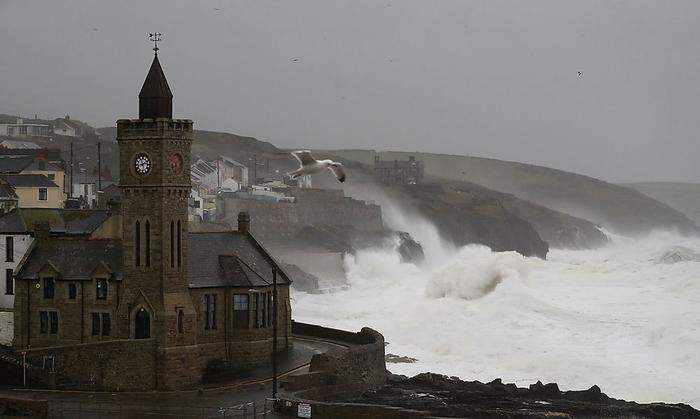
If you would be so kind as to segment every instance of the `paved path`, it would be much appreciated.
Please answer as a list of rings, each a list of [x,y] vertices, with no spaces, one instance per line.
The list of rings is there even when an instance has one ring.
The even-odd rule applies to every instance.
[[[123,393],[48,390],[0,389],[0,395],[46,400],[50,402],[51,417],[62,418],[176,418],[244,418],[261,417],[267,398],[271,397],[271,370],[267,368],[253,371],[239,380],[217,387],[210,387],[199,390],[159,392],[145,392]],[[305,371],[312,356],[342,346],[336,343],[299,337],[294,337],[293,349],[278,358],[278,368],[281,376]],[[247,403],[255,403],[251,405],[236,408]],[[269,414],[268,418],[277,417]],[[268,411],[271,403],[267,403]]]

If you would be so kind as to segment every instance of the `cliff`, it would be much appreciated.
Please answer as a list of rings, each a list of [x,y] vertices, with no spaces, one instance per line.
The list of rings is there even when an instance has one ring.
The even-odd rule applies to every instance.
[[[645,183],[634,183],[622,184],[622,186],[634,189],[679,211],[686,215],[696,223],[700,225],[700,184],[696,183],[656,182],[649,182]]]
[[[700,233],[700,228],[684,214],[668,205],[630,188],[613,184],[587,176],[551,168],[516,162],[469,156],[446,155],[430,153],[384,152],[378,153],[372,150],[333,150],[328,153],[369,165],[373,164],[375,154],[386,160],[406,160],[410,154],[424,162],[426,175],[447,179],[474,183],[496,191],[507,193],[542,206],[591,221],[613,231],[626,235],[643,234],[655,229],[668,228],[690,233]]]

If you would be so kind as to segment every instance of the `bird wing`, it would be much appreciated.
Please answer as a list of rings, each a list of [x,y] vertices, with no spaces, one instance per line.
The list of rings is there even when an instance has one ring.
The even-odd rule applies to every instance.
[[[328,167],[333,173],[338,180],[341,183],[345,181],[346,177],[346,175],[342,165],[338,164],[340,165],[332,165]]]
[[[306,150],[301,150],[299,151],[295,151],[291,153],[299,162],[302,166],[312,164],[316,162],[315,158],[312,156],[310,151]]]

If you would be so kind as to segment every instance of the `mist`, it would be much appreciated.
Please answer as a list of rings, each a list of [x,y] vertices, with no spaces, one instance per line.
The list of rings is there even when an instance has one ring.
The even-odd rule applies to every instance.
[[[696,1],[661,2],[648,0],[602,1],[545,0],[523,3],[497,0],[424,2],[419,0],[393,1],[231,1],[189,2],[181,0],[98,2],[85,0],[49,1],[4,0],[0,5],[0,43],[4,55],[0,63],[0,113],[25,116],[55,117],[67,114],[96,126],[113,126],[116,119],[135,116],[136,97],[152,53],[146,34],[155,30],[164,33],[160,56],[174,93],[175,116],[195,119],[197,128],[253,136],[283,147],[326,148],[374,148],[386,150],[427,151],[492,157],[551,166],[612,181],[700,181],[694,158],[700,153],[700,121],[695,115],[700,95],[700,57],[694,41],[700,37],[696,20],[700,7]]]

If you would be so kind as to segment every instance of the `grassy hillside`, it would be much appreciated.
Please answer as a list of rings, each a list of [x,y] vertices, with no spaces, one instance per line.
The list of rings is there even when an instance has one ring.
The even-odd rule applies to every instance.
[[[700,184],[693,183],[655,182],[647,183],[635,183],[623,184],[622,186],[634,189],[682,212],[698,224],[700,224]]]
[[[380,158],[384,160],[405,159],[412,154],[424,162],[427,174],[453,180],[472,182],[495,190],[515,195],[520,198],[569,214],[592,221],[614,231],[625,234],[643,233],[658,228],[674,228],[683,231],[696,233],[700,230],[696,224],[681,212],[636,190],[622,186],[609,183],[590,177],[544,167],[514,162],[475,157],[446,155],[426,153],[392,152],[380,152]],[[368,164],[373,164],[374,156],[379,154],[372,150],[334,150],[329,153]]]

